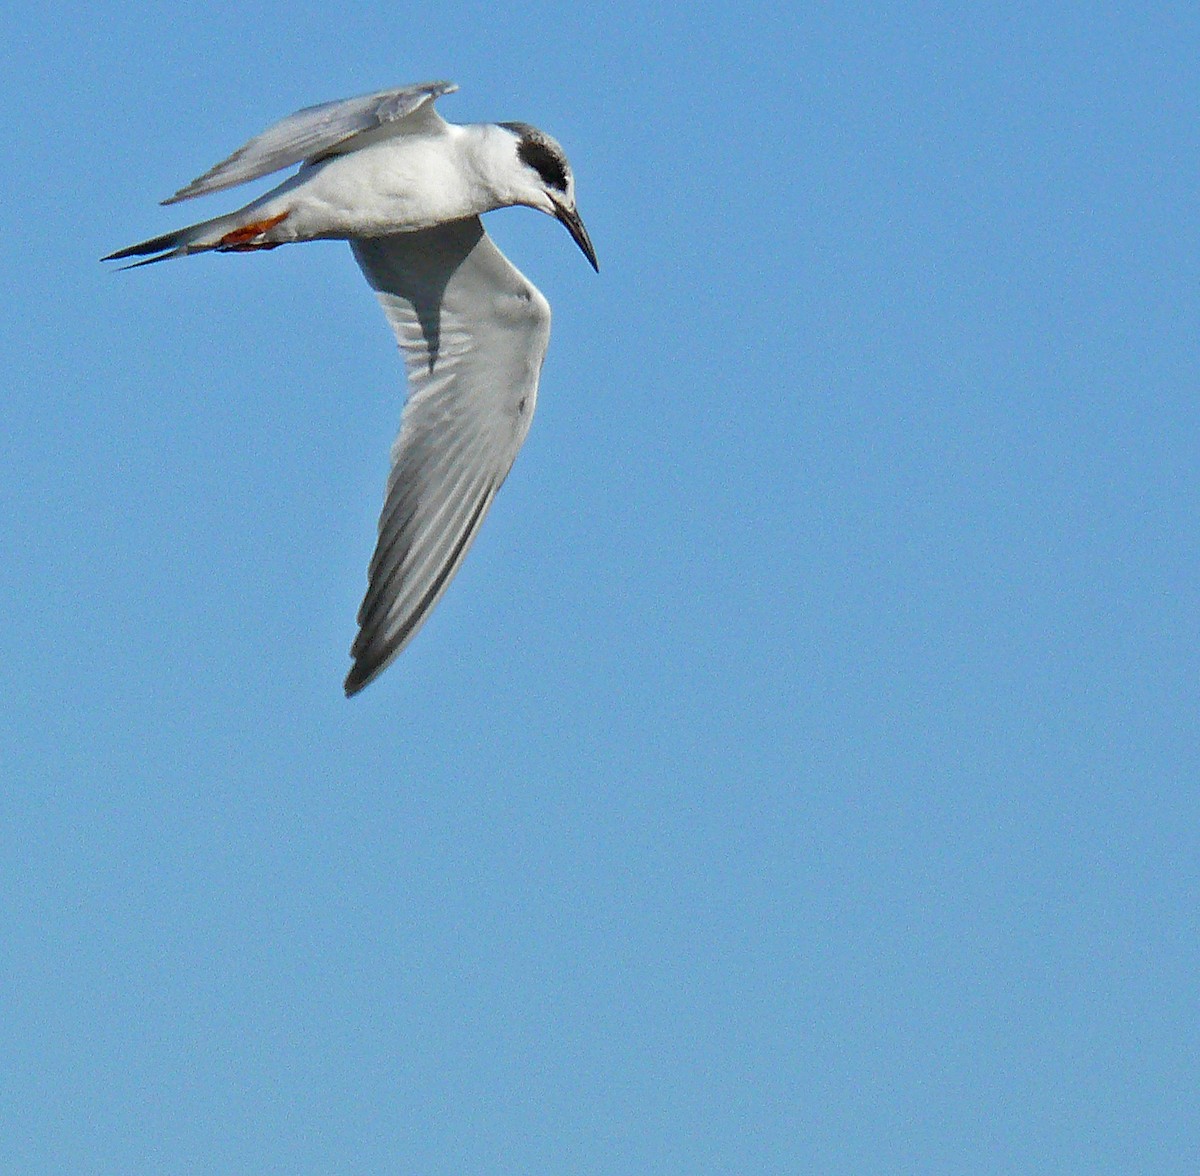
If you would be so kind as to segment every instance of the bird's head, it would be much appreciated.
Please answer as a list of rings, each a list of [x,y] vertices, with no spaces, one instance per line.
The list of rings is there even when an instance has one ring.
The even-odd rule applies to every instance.
[[[550,136],[525,123],[507,122],[498,124],[513,137],[513,149],[519,180],[520,193],[519,202],[551,215],[564,225],[591,265],[598,272],[598,264],[593,246],[576,208],[573,174],[561,146]]]

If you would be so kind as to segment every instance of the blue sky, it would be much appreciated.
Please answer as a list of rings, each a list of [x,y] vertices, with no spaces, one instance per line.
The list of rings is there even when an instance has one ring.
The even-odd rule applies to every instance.
[[[16,0],[3,11],[5,445],[0,470],[2,657],[0,1167],[9,1172],[1188,1173],[1198,1170],[1200,646],[1196,12],[1190,5],[622,6],[580,15],[559,5],[480,6],[122,4],[100,12]],[[340,693],[403,389],[393,339],[345,246],[329,243],[110,274],[96,260],[113,249],[233,205],[238,193],[171,210],[156,203],[274,119],[311,102],[442,76],[462,85],[441,107],[453,121],[525,119],[566,146],[602,271],[594,276],[561,227],[525,209],[492,214],[489,231],[554,304],[554,329],[533,430],[460,575],[412,647],[359,698]]]

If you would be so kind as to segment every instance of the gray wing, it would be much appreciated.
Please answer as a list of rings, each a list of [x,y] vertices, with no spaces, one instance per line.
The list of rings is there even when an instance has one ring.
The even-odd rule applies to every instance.
[[[440,598],[460,564],[528,431],[549,336],[550,307],[537,289],[506,260],[475,217],[426,230],[352,241],[355,257],[380,300],[405,356],[410,392],[392,454],[392,465],[365,597],[358,614],[359,631],[351,651],[354,663],[344,685],[348,696],[360,690],[400,653]]]
[[[431,103],[439,96],[457,90],[455,83],[441,81],[413,85],[304,108],[275,124],[239,148],[233,154],[162,202],[167,205],[241,184],[315,157],[354,148],[348,141],[361,134],[386,128],[394,134],[403,129],[397,124],[422,112],[422,118],[441,123]]]

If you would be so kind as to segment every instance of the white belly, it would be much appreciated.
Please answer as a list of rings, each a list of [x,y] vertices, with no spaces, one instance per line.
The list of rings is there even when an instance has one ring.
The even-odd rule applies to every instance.
[[[264,217],[286,210],[288,215],[270,234],[272,240],[293,241],[334,237],[366,237],[419,229],[484,212],[495,206],[472,179],[452,141],[446,137],[406,136],[382,141],[344,155],[337,155],[306,169],[256,203]]]

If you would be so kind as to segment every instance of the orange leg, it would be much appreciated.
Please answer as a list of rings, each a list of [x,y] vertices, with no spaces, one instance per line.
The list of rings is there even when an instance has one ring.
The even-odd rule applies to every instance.
[[[255,239],[260,237],[276,225],[283,221],[289,215],[285,212],[262,221],[253,222],[242,227],[231,231],[223,236],[216,247],[221,250],[244,251],[272,248],[279,243],[265,242],[255,243]]]

